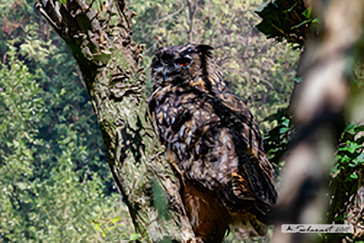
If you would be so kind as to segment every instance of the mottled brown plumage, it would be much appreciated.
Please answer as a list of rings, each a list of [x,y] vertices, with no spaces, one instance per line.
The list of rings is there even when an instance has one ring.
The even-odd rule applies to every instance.
[[[253,227],[252,233],[265,235],[265,227],[263,223],[277,197],[272,177],[272,167],[264,152],[262,138],[256,122],[251,113],[242,100],[233,95],[228,89],[222,79],[222,74],[211,53],[212,47],[205,45],[195,45],[190,44],[160,49],[157,53],[152,64],[152,76],[155,90],[150,100],[149,106],[161,143],[165,145],[167,158],[180,182],[181,188],[181,195],[195,234],[206,242],[221,242],[229,225],[240,223]]]

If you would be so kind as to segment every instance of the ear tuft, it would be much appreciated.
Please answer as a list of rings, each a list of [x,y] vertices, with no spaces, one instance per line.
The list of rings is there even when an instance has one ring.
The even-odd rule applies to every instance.
[[[214,49],[214,48],[209,45],[201,44],[196,46],[196,50],[199,52],[206,53],[210,53],[210,51]]]

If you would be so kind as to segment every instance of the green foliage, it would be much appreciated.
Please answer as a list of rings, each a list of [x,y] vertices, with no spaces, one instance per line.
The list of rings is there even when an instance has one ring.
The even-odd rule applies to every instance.
[[[264,147],[270,161],[273,165],[275,172],[275,178],[279,181],[281,169],[284,165],[284,161],[282,161],[282,157],[286,151],[289,143],[293,137],[294,133],[294,125],[292,120],[292,116],[289,113],[287,107],[286,109],[282,109],[266,118],[265,120],[268,121],[273,128],[268,131],[264,138]]]
[[[348,124],[342,135],[337,152],[335,165],[332,169],[332,179],[331,186],[333,193],[334,191],[333,197],[338,200],[345,202],[347,202],[352,195],[356,194],[357,190],[359,189],[361,176],[364,168],[364,125],[356,124]],[[344,212],[343,208],[333,208],[332,210],[338,214],[332,213],[332,220],[337,221],[337,220],[342,221],[344,218],[343,212]],[[336,202],[336,206],[341,207],[344,206]],[[341,198],[337,198],[339,194]]]
[[[73,58],[68,49],[60,38],[50,28],[38,14],[34,12],[34,8],[25,1],[18,1],[14,3],[3,4],[7,16],[3,31],[5,51],[15,47],[16,58],[23,61],[28,68],[30,73],[37,74],[35,78],[38,84],[39,88],[43,91],[40,97],[42,101],[46,106],[48,111],[40,116],[38,125],[40,131],[39,136],[50,144],[51,151],[55,154],[61,154],[63,151],[63,146],[58,146],[58,140],[63,139],[79,149],[73,156],[75,164],[72,166],[87,178],[93,175],[96,171],[110,184],[112,182],[103,149],[103,144],[95,116],[93,113],[87,92],[82,81],[81,75]],[[4,28],[8,25],[7,22],[15,23],[19,22],[19,28],[12,29]],[[3,52],[1,58],[7,62],[8,52]],[[22,26],[20,24],[26,21],[28,20],[29,24]],[[109,193],[113,190],[111,188],[104,189]],[[49,161],[50,165],[55,162]],[[44,152],[49,152],[47,148]]]
[[[261,10],[257,11],[257,14],[263,19],[256,27],[269,38],[274,38],[279,41],[285,40],[291,43],[299,44],[297,47],[302,47],[304,43],[306,35],[307,29],[312,28],[312,24],[317,23],[317,19],[312,16],[311,8],[305,8],[303,0],[292,0],[288,1],[282,0],[273,0],[268,2],[264,5],[262,5]]]
[[[106,218],[115,213],[116,197],[106,197],[102,178],[96,174],[88,175],[88,170],[77,170],[75,166],[78,158],[85,158],[89,156],[86,147],[77,143],[77,131],[72,129],[75,125],[62,123],[63,135],[58,139],[45,138],[42,130],[43,120],[50,111],[43,98],[44,92],[36,80],[40,71],[35,75],[31,74],[26,65],[15,58],[15,48],[9,45],[8,62],[0,66],[1,93],[0,98],[0,145],[0,185],[1,189],[0,194],[0,216],[2,220],[0,224],[0,237],[4,242],[11,241],[19,242],[58,241],[75,242],[83,240],[94,241],[101,239],[91,220],[101,218]],[[124,227],[114,229],[113,235],[130,232]],[[128,238],[129,234],[123,237]]]
[[[344,181],[355,181],[357,182],[360,171],[364,164],[364,156],[363,152],[364,148],[364,125],[353,124],[349,124],[345,129],[340,142],[336,158],[337,159],[337,163],[333,170],[334,176],[338,171],[342,170],[344,174],[346,174]]]
[[[65,44],[50,28],[34,10],[34,3],[23,0],[0,3],[0,14],[5,17],[0,19],[0,57],[3,62],[0,67],[0,188],[0,216],[3,220],[0,224],[0,241],[31,242],[56,242],[60,241],[71,242],[95,242],[109,239],[116,241],[123,239],[128,240],[133,230],[125,206],[121,205],[120,196],[116,193],[103,149],[102,137],[85,88],[82,82],[81,75],[73,58]],[[103,228],[104,235],[97,229]]]
[[[363,152],[364,148],[364,125],[351,123],[346,126],[346,127],[341,137],[337,151],[335,164],[332,168],[330,185],[330,209],[327,213],[327,222],[330,223],[334,222],[337,223],[350,223],[354,225],[359,224],[364,225],[364,218],[359,216],[362,214],[357,209],[361,207],[361,202],[357,199],[356,195],[360,187],[363,174],[364,164],[364,156]],[[334,235],[323,235],[323,238],[328,242],[340,242],[345,236],[353,240],[353,234],[336,234]],[[360,242],[359,238],[354,242]]]

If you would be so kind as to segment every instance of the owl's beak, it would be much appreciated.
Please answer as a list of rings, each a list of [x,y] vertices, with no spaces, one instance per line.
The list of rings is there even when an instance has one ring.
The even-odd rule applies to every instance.
[[[167,68],[164,68],[163,73],[163,81],[166,82],[167,78]]]

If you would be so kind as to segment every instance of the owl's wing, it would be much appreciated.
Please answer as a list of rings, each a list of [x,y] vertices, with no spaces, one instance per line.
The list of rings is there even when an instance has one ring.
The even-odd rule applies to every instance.
[[[266,214],[270,211],[272,205],[276,202],[277,194],[273,181],[273,169],[266,156],[263,146],[263,142],[257,123],[250,111],[241,99],[227,91],[216,94],[212,97],[215,109],[219,116],[230,129],[234,142],[239,160],[239,168],[243,170],[242,174],[242,178],[247,178],[257,201],[256,200],[255,206],[261,213]]]

